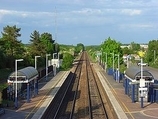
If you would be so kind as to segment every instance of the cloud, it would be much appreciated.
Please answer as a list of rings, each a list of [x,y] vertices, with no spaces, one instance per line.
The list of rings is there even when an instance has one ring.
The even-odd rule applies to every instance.
[[[14,16],[14,15],[18,16],[27,17],[32,17],[45,16],[43,15],[50,16],[54,15],[50,12],[32,12],[22,11],[10,10],[0,9],[0,15],[4,15],[2,16],[6,15],[10,15]]]
[[[57,15],[59,19],[61,19],[66,25],[66,23],[69,24],[74,24],[82,26],[85,25],[87,26],[90,25],[94,26],[99,25],[103,25],[107,24],[111,23],[110,24],[118,21],[117,17],[119,16],[120,18],[120,14],[119,9],[109,9],[108,7],[108,9],[86,8],[82,8],[82,9],[70,11],[68,12],[61,12]]]
[[[1,9],[0,11],[0,15],[2,15],[11,14],[12,12],[12,11]]]
[[[93,9],[89,8],[85,8],[83,9],[82,9],[78,11],[72,11],[72,13],[76,14],[77,13],[78,14],[87,15],[100,14],[103,12],[99,9]]]
[[[128,29],[132,30],[133,28],[133,30],[144,29],[153,29],[157,27],[157,25],[155,25],[148,23],[149,24],[145,23],[144,24],[142,23],[134,23],[136,24],[132,23],[130,24],[123,24],[119,25],[119,28],[122,29]]]
[[[136,15],[140,15],[142,12],[142,10],[134,9],[122,9],[121,12],[123,14],[130,15],[131,16]]]
[[[154,28],[154,26],[150,24],[134,24],[132,25],[131,26],[131,27],[136,28]]]
[[[149,40],[152,35],[148,34],[155,34],[157,37],[156,30],[158,27],[158,20],[157,16],[158,6],[158,0],[17,0],[13,1],[9,0],[3,0],[3,4],[0,4],[0,25],[2,29],[6,25],[18,25],[21,29],[23,40],[28,40],[31,32],[36,29],[42,33],[46,31],[51,32],[52,34],[56,32],[56,27],[58,32],[58,41],[70,43],[84,42],[91,43],[96,41],[100,43],[99,39],[103,39],[109,36],[113,37],[117,39],[125,38],[126,42],[130,35],[134,39],[143,39],[144,35],[148,35],[144,38]],[[142,36],[133,35],[136,33],[143,34]],[[57,26],[55,26],[55,17],[56,15],[56,20]],[[89,39],[93,42],[87,42],[89,41],[84,39],[86,39]],[[57,12],[55,15],[55,9],[55,7]]]
[[[24,24],[26,25],[27,23],[28,26],[32,24],[37,25],[41,24],[40,25],[48,26],[49,23],[52,24],[51,22],[52,18],[54,15],[54,13],[48,12],[34,12],[22,11],[10,10],[0,9],[0,22],[3,23],[8,24],[6,25],[11,24],[20,24],[18,25],[23,24],[24,26]],[[46,24],[48,25],[45,25]]]

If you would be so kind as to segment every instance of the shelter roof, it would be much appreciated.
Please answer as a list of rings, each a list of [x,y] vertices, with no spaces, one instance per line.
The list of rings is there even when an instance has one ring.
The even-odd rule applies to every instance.
[[[128,68],[127,68],[125,72],[125,75],[129,77],[131,79],[135,79],[136,77],[140,77],[141,75],[141,68],[138,66],[132,66]],[[147,70],[144,70],[143,68],[142,74],[143,72],[143,77],[151,77],[153,79],[154,78],[152,74]]]
[[[38,71],[33,67],[29,66],[30,67],[26,67],[17,71],[17,74],[18,78],[20,76],[24,77],[22,76],[26,76],[26,79],[30,79],[38,75]],[[13,71],[9,76],[10,77],[15,77],[16,75],[15,71],[14,73]]]

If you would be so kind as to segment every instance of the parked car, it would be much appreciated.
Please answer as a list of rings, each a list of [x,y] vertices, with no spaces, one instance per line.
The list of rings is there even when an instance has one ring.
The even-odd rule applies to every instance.
[[[0,115],[5,114],[5,109],[1,107],[0,108]]]

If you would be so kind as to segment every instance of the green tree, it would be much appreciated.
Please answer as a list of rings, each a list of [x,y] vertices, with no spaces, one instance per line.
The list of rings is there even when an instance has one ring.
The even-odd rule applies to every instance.
[[[121,43],[117,42],[115,41],[117,40],[114,40],[109,37],[109,38],[104,41],[101,45],[101,49],[100,50],[102,53],[102,58],[104,61],[105,63],[106,59],[106,53],[107,55],[107,67],[110,68],[111,67],[112,69],[113,63],[113,52],[114,54],[114,55],[118,55],[119,53],[120,60],[120,64],[124,63],[123,62],[122,56],[123,56],[121,45]],[[118,62],[117,61],[118,59],[118,57],[115,56],[114,58],[114,62]],[[114,64],[118,65],[116,63]]]
[[[68,53],[64,53],[63,55],[63,59],[62,66],[61,65],[62,69],[66,70],[72,66],[73,60],[74,59],[73,55],[72,55]]]
[[[40,39],[42,43],[45,47],[47,53],[49,54],[53,54],[54,50],[54,46],[55,48],[54,44],[55,40],[52,39],[52,35],[49,33],[45,33],[47,32],[43,33],[42,32]]]
[[[140,51],[141,47],[140,48],[140,44],[132,42],[131,43],[131,49],[133,53],[135,53],[139,51]]]
[[[152,40],[150,41],[149,41],[148,45],[148,49],[146,54],[145,57],[145,61],[151,64],[153,64],[158,66],[157,56],[158,52],[158,40]],[[154,62],[154,60],[155,60],[155,61]],[[156,64],[154,64],[154,63],[155,63]]]
[[[122,49],[123,53],[124,54],[131,54],[131,50],[127,47],[125,47]]]
[[[60,51],[61,53],[70,52],[68,53],[73,54],[74,52],[74,48],[76,47],[72,45],[68,45],[60,44]]]
[[[86,51],[88,52],[91,57],[91,59],[92,61],[96,61],[96,55],[97,53],[96,52],[100,50],[100,45],[93,45],[91,46],[85,46]]]
[[[36,56],[37,55],[43,56],[44,57],[46,53],[46,47],[43,45],[41,39],[40,41],[40,36],[39,32],[35,30],[33,33],[31,33],[30,39],[31,37],[30,41],[31,45],[30,43],[30,47],[29,51],[32,57]]]
[[[0,40],[0,62],[4,62],[2,63],[0,63],[0,68],[5,68],[6,66],[6,60],[5,56],[6,58],[5,52],[3,48],[3,42],[1,37]]]
[[[6,55],[7,59],[7,63],[10,68],[12,69],[14,65],[13,66],[15,58],[21,58],[24,51],[24,48],[20,40],[18,40],[18,36],[19,37],[22,35],[19,33],[21,29],[16,27],[16,25],[12,26],[7,26],[3,28],[2,37],[0,40],[1,40],[0,43],[1,47]]]
[[[77,54],[82,51],[84,50],[84,45],[81,43],[77,44],[77,46],[75,48],[75,53],[77,53]]]

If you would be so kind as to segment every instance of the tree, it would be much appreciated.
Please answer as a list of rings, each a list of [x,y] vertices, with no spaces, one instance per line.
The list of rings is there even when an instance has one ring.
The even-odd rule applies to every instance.
[[[118,41],[117,43],[116,40],[114,40],[109,37],[110,38],[106,39],[105,40],[101,45],[101,49],[100,49],[102,53],[102,58],[104,61],[105,63],[106,55],[107,53],[107,63],[108,67],[107,65],[108,68],[113,66],[113,52],[116,56],[116,54],[119,54],[120,60],[120,64],[123,63],[123,58],[122,60],[123,53],[122,52],[121,45]],[[114,57],[114,61],[117,62],[118,57]]]
[[[64,55],[63,53],[63,60],[62,65],[62,69],[66,70],[72,66],[73,61],[74,57],[70,54],[69,53],[65,53]]]
[[[124,54],[131,54],[131,50],[127,47],[125,47],[122,49],[123,53]]]
[[[21,29],[16,27],[16,25],[13,26],[7,26],[3,28],[2,37],[0,40],[1,40],[0,43],[1,47],[6,55],[8,59],[9,60],[7,60],[10,68],[12,69],[13,67],[14,62],[15,58],[21,58],[24,51],[23,45],[22,44],[20,40],[18,40],[18,36],[19,37],[22,35],[19,33]]]
[[[55,53],[54,48],[55,50],[54,45],[55,40],[52,39],[52,35],[49,33],[42,33],[40,39],[40,40],[44,46],[46,50],[47,53],[49,54],[53,54],[54,51]]]
[[[96,59],[96,51],[100,50],[100,46],[98,45],[93,45],[91,46],[85,46],[86,51],[88,51],[89,55],[90,55],[92,60],[95,61]]]
[[[6,64],[5,60],[6,62],[5,58],[6,60],[4,52],[0,47],[0,63],[1,61],[0,65],[0,69],[3,68],[7,67],[6,66]],[[2,64],[2,62],[3,62],[3,63]]]
[[[133,53],[135,53],[139,51],[140,51],[141,47],[140,48],[140,44],[132,42],[131,43],[131,49]]]
[[[6,63],[5,60],[6,62],[5,57],[5,52],[3,48],[3,42],[1,37],[0,39],[0,62],[4,62],[2,63],[0,63],[0,68],[5,68],[6,67]]]
[[[66,52],[71,54],[74,55],[74,50],[75,46],[71,45],[66,45],[60,44],[60,53],[66,53]]]
[[[29,37],[31,37],[30,42],[31,42],[29,51],[32,56],[33,57],[37,55],[43,56],[44,57],[46,53],[46,47],[43,45],[41,39],[40,41],[40,36],[39,32],[35,30],[32,34],[31,32],[31,36]]]
[[[77,44],[77,46],[75,48],[75,53],[77,54],[82,51],[84,50],[84,45],[81,43]]]
[[[153,61],[156,60],[157,57],[156,57],[158,53],[157,50],[158,52],[158,40],[151,40],[150,42],[149,40],[148,48],[147,52],[145,56],[145,61],[149,63],[157,63],[154,65],[158,64],[158,62]]]

